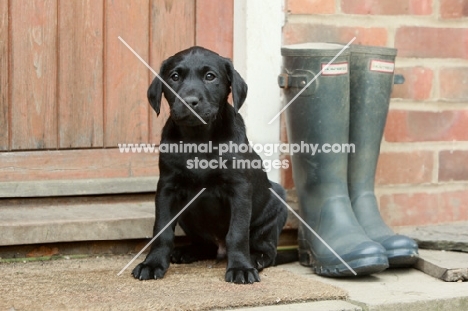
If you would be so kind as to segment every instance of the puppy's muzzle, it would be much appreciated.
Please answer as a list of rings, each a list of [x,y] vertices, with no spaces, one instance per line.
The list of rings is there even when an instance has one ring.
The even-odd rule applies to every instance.
[[[193,112],[193,111],[201,117],[203,118],[207,116],[207,111],[210,111],[209,107],[204,107],[203,101],[197,96],[187,96],[182,98],[184,102],[179,99],[175,101],[171,108],[171,115],[174,121],[181,125],[192,126],[199,125],[203,124],[199,119]],[[189,106],[193,110],[189,109]]]
[[[190,96],[183,98],[186,104],[193,108],[198,105],[199,101],[199,98],[195,96]]]

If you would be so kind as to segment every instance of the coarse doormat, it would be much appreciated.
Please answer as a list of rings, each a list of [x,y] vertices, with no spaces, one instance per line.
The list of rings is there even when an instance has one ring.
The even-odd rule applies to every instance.
[[[217,263],[213,261],[206,261],[185,265],[171,265],[165,277],[160,280],[141,281],[134,279],[131,275],[132,268],[145,257],[142,256],[120,276],[116,274],[133,258],[130,256],[110,256],[95,258],[26,262],[0,263],[0,310],[160,310],[206,310],[312,301],[346,299],[347,293],[339,288],[303,277],[277,267],[270,267],[260,273],[261,282],[250,285],[236,285],[224,281],[225,263]]]

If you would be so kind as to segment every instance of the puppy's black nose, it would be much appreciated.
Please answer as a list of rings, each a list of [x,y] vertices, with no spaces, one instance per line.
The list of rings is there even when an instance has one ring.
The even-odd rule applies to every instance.
[[[184,100],[188,105],[192,106],[196,106],[198,104],[199,100],[196,96],[187,96],[189,97],[185,97]]]

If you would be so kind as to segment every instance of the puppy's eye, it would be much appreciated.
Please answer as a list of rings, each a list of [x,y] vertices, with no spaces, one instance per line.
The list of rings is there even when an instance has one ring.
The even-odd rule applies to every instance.
[[[169,77],[174,81],[178,81],[180,77],[179,77],[178,73],[174,73]]]
[[[205,79],[208,81],[212,81],[217,77],[212,73],[210,72],[205,75]]]

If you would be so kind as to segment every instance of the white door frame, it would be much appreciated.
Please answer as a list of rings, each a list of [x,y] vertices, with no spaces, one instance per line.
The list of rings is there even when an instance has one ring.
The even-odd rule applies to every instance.
[[[280,73],[282,60],[280,50],[282,42],[282,27],[284,23],[284,0],[234,0],[234,36],[233,61],[236,69],[248,84],[248,95],[246,101],[240,111],[246,123],[248,137],[251,142],[257,144],[274,144],[280,143],[280,121],[278,117],[272,124],[268,124],[281,109],[281,92],[276,80]],[[280,182],[280,169],[272,169],[268,174],[269,178],[275,182]],[[279,159],[279,152],[268,157],[260,152],[261,157],[265,160]]]

